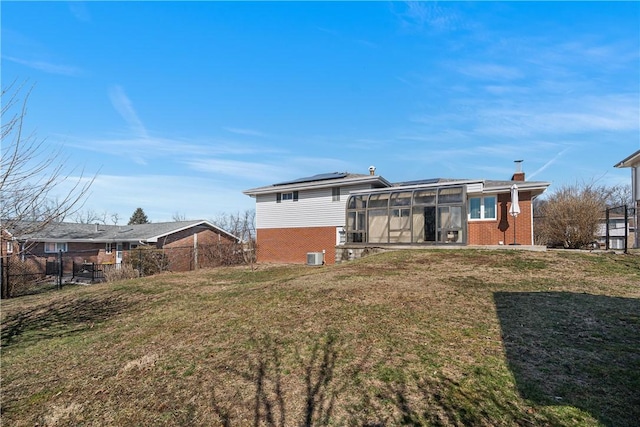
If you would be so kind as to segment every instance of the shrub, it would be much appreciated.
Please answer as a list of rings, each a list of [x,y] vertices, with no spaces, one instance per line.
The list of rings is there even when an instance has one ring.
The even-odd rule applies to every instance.
[[[105,269],[104,273],[105,281],[110,282],[131,279],[139,277],[138,271],[134,269],[131,265],[127,264],[118,264]]]

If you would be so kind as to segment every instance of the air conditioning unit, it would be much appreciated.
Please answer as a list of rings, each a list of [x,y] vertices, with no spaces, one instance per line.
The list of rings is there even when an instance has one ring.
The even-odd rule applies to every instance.
[[[324,257],[324,256],[323,252],[309,252],[311,253],[307,253],[307,265],[311,265],[315,266],[319,265],[323,265]]]

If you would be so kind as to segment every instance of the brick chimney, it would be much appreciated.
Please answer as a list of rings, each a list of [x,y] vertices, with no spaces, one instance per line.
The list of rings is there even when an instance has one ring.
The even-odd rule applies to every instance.
[[[521,165],[523,161],[524,160],[517,160],[513,162],[516,164],[516,170],[514,174],[512,175],[511,180],[514,181],[525,181],[525,174],[522,170],[522,166]]]

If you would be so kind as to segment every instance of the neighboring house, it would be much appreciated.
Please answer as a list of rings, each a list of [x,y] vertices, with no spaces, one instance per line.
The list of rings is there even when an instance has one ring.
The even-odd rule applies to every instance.
[[[533,245],[532,200],[548,188],[549,182],[526,182],[524,173],[516,172],[510,181],[435,179],[392,184],[382,177],[375,175],[375,168],[370,167],[370,175],[343,173],[324,174],[247,190],[243,193],[256,198],[256,217],[258,262],[286,262],[305,263],[308,252],[324,252],[324,263],[330,264],[345,258],[345,251],[361,251],[368,247],[380,247],[396,245],[506,245],[514,243],[521,245]],[[511,204],[511,186],[517,183],[519,198],[520,214],[515,218],[509,215]]]
[[[601,222],[598,227],[597,236],[598,245],[602,248],[606,248],[607,230],[607,225],[608,225],[609,245],[608,244],[609,249],[621,250],[625,249],[625,237],[626,235],[628,247],[632,246],[636,233],[634,218],[629,218],[629,224],[625,224],[625,219],[624,215],[618,214],[611,214],[609,217],[608,223],[605,218],[601,219]]]
[[[635,202],[635,206],[634,224],[640,224],[640,149],[615,165],[616,168],[631,168],[631,175],[632,195]],[[640,248],[640,233],[635,233],[633,247]]]
[[[125,252],[140,246],[151,246],[155,248],[197,248],[204,245],[234,243],[240,241],[237,237],[207,221],[199,220],[195,221],[185,221],[128,225],[79,224],[75,223],[51,223],[41,228],[27,222],[18,222],[11,224],[11,229],[3,230],[3,244],[6,252],[10,246],[14,256],[33,256],[53,258],[58,252],[63,252],[66,258],[72,257],[75,262],[82,262],[106,264],[119,264],[123,262]],[[175,261],[172,265],[172,270],[187,270],[191,268]],[[21,230],[38,230],[34,231],[21,232]]]

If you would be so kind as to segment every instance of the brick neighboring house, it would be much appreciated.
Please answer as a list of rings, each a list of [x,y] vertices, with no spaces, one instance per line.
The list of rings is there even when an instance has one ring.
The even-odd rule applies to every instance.
[[[2,238],[3,255],[10,247],[11,251],[8,255],[17,256],[26,255],[52,259],[61,250],[67,258],[73,258],[74,262],[108,264],[121,264],[126,251],[142,246],[150,246],[160,249],[196,248],[214,244],[227,244],[239,242],[238,238],[209,222],[204,220],[186,221],[129,225],[113,225],[65,223],[50,223],[43,227],[34,227],[33,223],[21,221],[11,224],[10,229],[3,229]],[[173,262],[171,266],[173,271],[185,271],[197,266],[197,256],[187,265],[182,261]]]
[[[640,224],[640,149],[623,160],[617,163],[614,167],[619,168],[631,168],[631,174],[632,196],[635,203],[635,207],[634,224]],[[640,233],[636,232],[634,238],[634,242],[633,247],[640,248]]]
[[[526,182],[524,172],[517,171],[509,181],[446,179],[435,179],[397,183],[391,183],[382,177],[375,175],[375,168],[371,167],[369,175],[342,173],[323,174],[243,191],[256,199],[256,217],[258,261],[304,263],[308,252],[324,252],[324,261],[328,264],[343,260],[345,249],[360,251],[364,248],[405,245],[419,246],[434,245],[507,245],[515,241],[520,245],[533,245],[533,215],[532,200],[548,188],[549,182]],[[518,186],[520,213],[516,219],[508,214],[511,204],[511,188],[514,184]]]

